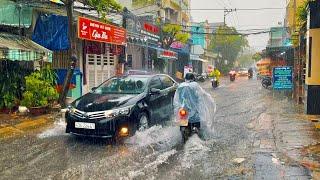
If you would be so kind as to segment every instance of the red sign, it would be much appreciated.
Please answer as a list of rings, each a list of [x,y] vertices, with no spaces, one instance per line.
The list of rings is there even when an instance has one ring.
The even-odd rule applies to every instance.
[[[177,59],[177,53],[172,51],[166,50],[158,50],[158,58],[164,58],[173,59]]]
[[[80,39],[84,39],[92,41],[102,42],[112,44],[122,45],[126,44],[126,30],[123,28],[118,27],[97,21],[81,17],[79,17],[78,20],[78,36]]]
[[[144,23],[144,29],[148,32],[155,34],[159,34],[160,29],[159,31],[159,27],[156,26],[148,23]]]

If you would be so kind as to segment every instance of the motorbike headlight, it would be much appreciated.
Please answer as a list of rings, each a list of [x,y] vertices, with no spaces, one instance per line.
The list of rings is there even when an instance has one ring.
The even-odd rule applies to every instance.
[[[108,118],[116,117],[121,116],[125,116],[129,115],[133,106],[130,106],[122,108],[119,109],[109,110],[105,112],[105,116]]]

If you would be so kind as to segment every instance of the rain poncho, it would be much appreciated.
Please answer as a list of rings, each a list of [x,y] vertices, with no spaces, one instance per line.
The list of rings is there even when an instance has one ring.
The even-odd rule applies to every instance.
[[[216,105],[213,98],[212,99],[211,95],[206,92],[202,89],[198,83],[194,82],[185,82],[181,84],[180,84],[175,94],[174,101],[174,106],[175,110],[174,111],[177,116],[180,109],[183,108],[187,110],[188,112],[188,119],[190,123],[199,122],[200,120],[200,124],[201,128],[208,128],[213,131],[213,126],[214,116],[216,109]],[[178,119],[177,117],[176,120]]]

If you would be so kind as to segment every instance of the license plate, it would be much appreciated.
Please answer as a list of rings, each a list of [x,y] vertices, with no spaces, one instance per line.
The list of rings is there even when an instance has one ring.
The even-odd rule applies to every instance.
[[[95,129],[95,124],[93,123],[89,123],[79,122],[75,122],[75,128],[84,129]]]
[[[179,123],[181,127],[182,126],[187,127],[188,125],[188,119],[180,119]]]

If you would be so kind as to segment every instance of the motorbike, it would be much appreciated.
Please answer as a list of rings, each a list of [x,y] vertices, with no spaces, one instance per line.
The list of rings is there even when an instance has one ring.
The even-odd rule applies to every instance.
[[[217,77],[213,77],[213,79],[211,79],[211,83],[214,90],[216,88],[220,85],[219,84]]]
[[[185,83],[185,84],[180,85],[180,86],[177,90],[175,95],[174,102],[176,121],[180,127],[180,131],[183,139],[183,142],[186,142],[190,136],[194,133],[198,133],[200,129],[200,123],[199,102],[199,98],[202,98],[198,96],[199,91],[199,87],[198,84]]]
[[[271,77],[263,77],[262,82],[261,82],[263,87],[267,89],[271,86],[272,86],[272,81]]]
[[[248,79],[252,79],[253,77],[253,73],[248,73]]]
[[[205,77],[204,76],[199,74],[195,74],[196,80],[198,82],[205,82]]]
[[[230,71],[229,74],[230,80],[231,82],[235,81],[236,77],[236,72],[234,71]]]
[[[180,126],[180,130],[183,140],[184,144],[192,134],[197,133],[198,135],[200,128],[200,122],[199,117],[197,118],[198,115],[196,114],[192,117],[190,117],[189,113],[190,111],[185,108],[180,108],[178,114],[178,121]],[[188,121],[191,119],[193,119],[193,121]]]

